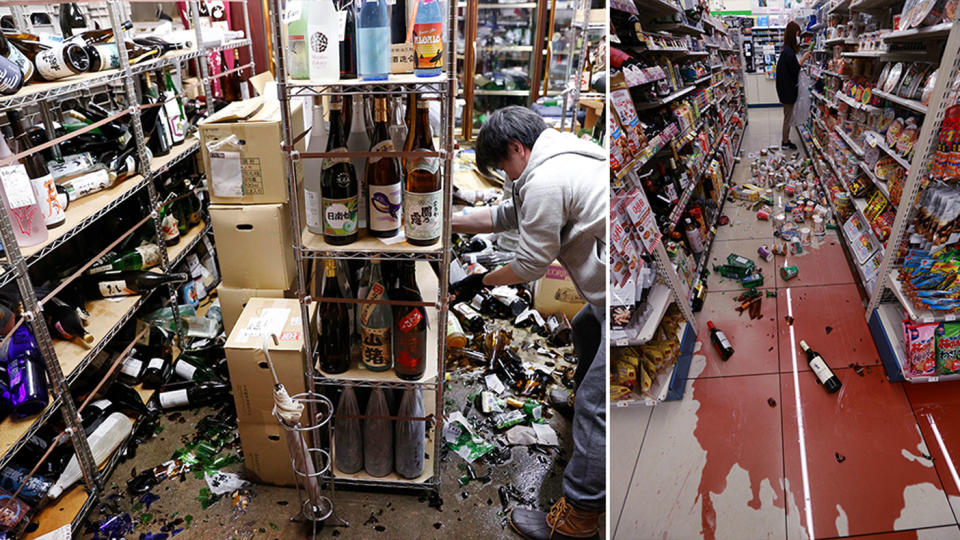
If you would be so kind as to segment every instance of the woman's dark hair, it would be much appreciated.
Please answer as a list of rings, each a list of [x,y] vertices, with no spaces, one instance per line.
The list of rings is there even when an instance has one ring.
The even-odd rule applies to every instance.
[[[486,174],[490,174],[491,170],[497,168],[497,164],[507,157],[509,145],[514,139],[526,147],[532,149],[536,141],[547,126],[541,117],[529,109],[519,106],[509,106],[493,112],[482,127],[478,135],[476,145],[476,160],[479,170]]]
[[[784,33],[784,47],[790,47],[795,53],[798,49],[798,36],[801,30],[800,26],[795,21],[791,21],[787,26]]]

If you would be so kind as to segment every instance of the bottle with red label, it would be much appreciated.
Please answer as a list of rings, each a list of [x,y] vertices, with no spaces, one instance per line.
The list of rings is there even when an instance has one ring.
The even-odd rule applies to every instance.
[[[443,61],[444,53],[442,36],[443,32],[443,20],[439,0],[419,0],[419,4],[412,34],[415,55],[414,72],[417,77],[430,77],[440,75],[443,69]]]
[[[398,378],[406,380],[419,380],[423,375],[426,368],[427,334],[429,321],[424,306],[404,306],[394,307],[393,340],[394,368]],[[422,296],[416,282],[414,262],[402,262],[399,287],[391,291],[391,298],[398,301],[423,302]]]

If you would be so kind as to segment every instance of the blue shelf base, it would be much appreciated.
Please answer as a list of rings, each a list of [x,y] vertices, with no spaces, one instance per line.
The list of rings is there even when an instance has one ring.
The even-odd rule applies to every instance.
[[[894,382],[904,382],[906,379],[902,376],[902,371],[890,340],[880,319],[878,312],[875,309],[871,316],[868,324],[889,381]]]
[[[685,389],[693,354],[694,347],[696,342],[696,332],[692,325],[687,324],[681,343],[680,355],[677,361],[669,386],[668,392],[665,401],[677,401],[682,399]]]

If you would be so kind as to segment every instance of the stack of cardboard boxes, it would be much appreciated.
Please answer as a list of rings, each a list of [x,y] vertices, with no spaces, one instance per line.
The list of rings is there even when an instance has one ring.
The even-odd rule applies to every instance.
[[[298,300],[289,298],[296,275],[285,159],[283,152],[279,104],[275,99],[260,97],[232,103],[200,124],[201,150],[210,192],[210,212],[222,278],[218,291],[225,329],[229,337],[225,348],[238,417],[239,431],[249,477],[259,482],[293,486],[294,480],[283,430],[273,415],[273,378],[262,349],[263,335],[276,334],[280,345],[270,345],[271,355],[279,379],[291,395],[304,391],[303,323]],[[303,133],[302,113],[298,104],[292,112],[294,134]],[[297,162],[295,192],[302,198],[303,167]],[[302,140],[294,148],[304,152],[305,145]]]

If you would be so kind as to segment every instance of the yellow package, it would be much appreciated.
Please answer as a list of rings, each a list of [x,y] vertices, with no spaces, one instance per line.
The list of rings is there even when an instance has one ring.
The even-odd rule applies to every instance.
[[[638,373],[640,386],[639,391],[644,393],[649,391],[652,385],[652,379],[650,375],[644,370],[640,370]]]
[[[637,381],[637,373],[638,371],[636,367],[625,362],[616,362],[615,367],[615,384],[628,387],[632,389],[636,387]]]
[[[630,399],[631,395],[631,389],[623,386],[615,385],[615,384],[610,386],[610,395],[612,401],[621,401],[625,400]]]

